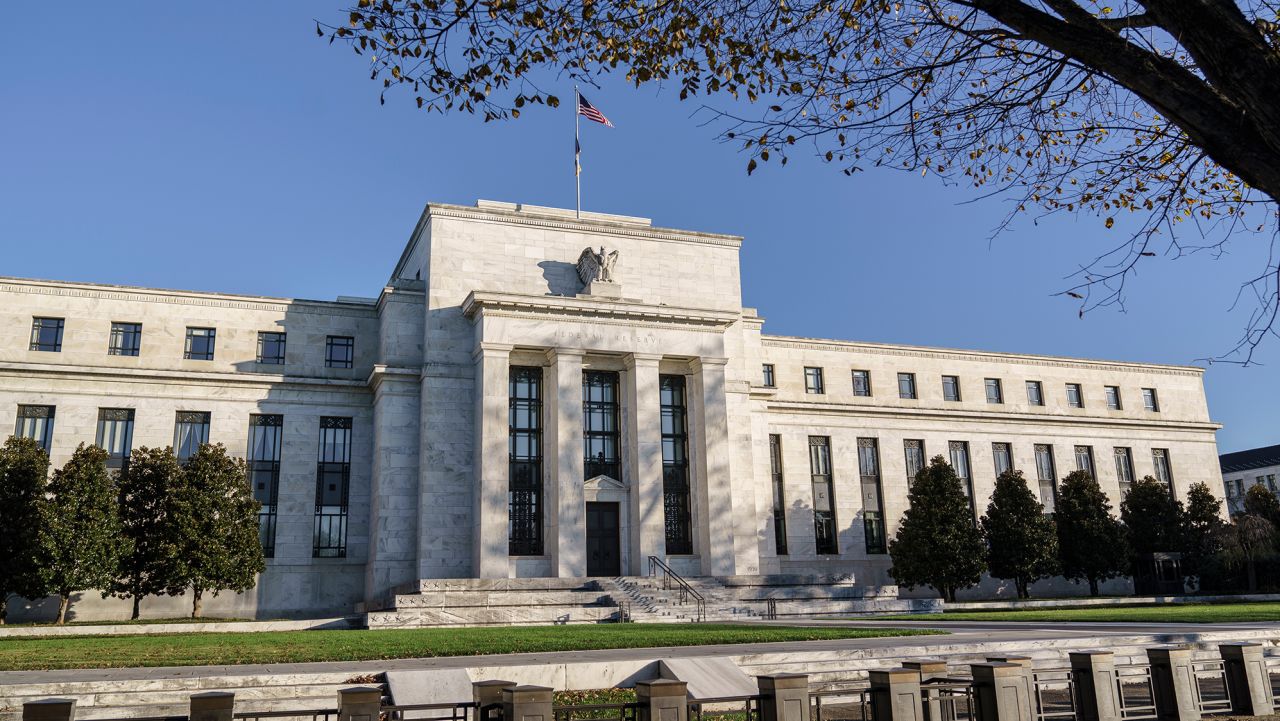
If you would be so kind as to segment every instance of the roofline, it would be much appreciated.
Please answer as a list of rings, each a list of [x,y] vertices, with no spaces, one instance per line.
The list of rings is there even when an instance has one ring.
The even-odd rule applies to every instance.
[[[188,290],[62,280],[25,278],[6,276],[0,276],[0,284],[9,284],[38,287],[76,289],[90,291],[112,291],[197,299],[222,299],[245,302],[278,303],[330,306],[352,309],[375,310],[375,302],[355,302],[335,300],[323,300]]]
[[[831,350],[864,350],[873,352],[898,351],[935,354],[954,354],[972,356],[980,358],[992,358],[1022,360],[1033,362],[1052,362],[1076,364],[1098,364],[1126,368],[1169,371],[1203,375],[1205,369],[1198,366],[1190,366],[1079,358],[1072,357],[951,348],[946,347],[883,343],[762,334],[762,342],[772,341],[782,344],[808,344],[829,345]]]

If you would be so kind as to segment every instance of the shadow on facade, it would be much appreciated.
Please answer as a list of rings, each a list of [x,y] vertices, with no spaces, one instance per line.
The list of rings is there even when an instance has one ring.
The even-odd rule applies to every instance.
[[[582,287],[582,283],[578,276],[576,266],[568,262],[544,260],[537,264],[542,270],[543,277],[547,284],[549,295],[574,297]]]

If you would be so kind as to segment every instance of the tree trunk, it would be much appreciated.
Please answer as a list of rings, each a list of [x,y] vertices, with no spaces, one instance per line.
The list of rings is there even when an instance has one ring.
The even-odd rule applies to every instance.
[[[141,596],[135,594],[133,597],[133,602],[131,620],[138,620],[140,617],[140,604]]]
[[[1023,578],[1017,578],[1015,581],[1018,599],[1029,599],[1028,583],[1027,579]]]
[[[1095,597],[1100,596],[1099,582],[1097,578],[1091,577],[1087,580],[1089,580],[1090,595]]]
[[[201,617],[202,609],[202,589],[198,588],[193,588],[193,605],[191,617],[193,619]]]
[[[1247,560],[1247,587],[1250,592],[1255,592],[1257,589],[1257,581],[1256,566],[1253,558]]]
[[[66,615],[70,601],[70,593],[59,593],[60,598],[58,615],[56,625],[65,625]]]

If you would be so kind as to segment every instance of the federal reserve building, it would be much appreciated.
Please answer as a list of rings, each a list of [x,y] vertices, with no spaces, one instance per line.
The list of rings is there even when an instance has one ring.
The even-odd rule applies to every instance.
[[[1002,470],[1019,468],[1050,511],[1059,479],[1078,468],[1092,472],[1117,508],[1126,485],[1149,474],[1167,483],[1180,500],[1193,483],[1221,484],[1215,435],[1199,368],[770,335],[762,312],[742,305],[741,237],[656,227],[647,219],[482,201],[472,206],[428,204],[385,285],[364,296],[321,301],[0,277],[0,417],[7,413],[16,434],[37,439],[60,467],[80,443],[99,444],[119,469],[133,448],[172,446],[182,458],[204,443],[220,443],[247,461],[268,565],[254,590],[207,600],[209,612],[255,618],[365,614],[370,625],[608,620],[633,591],[629,579],[671,572],[698,585],[711,606],[747,607],[766,598],[804,601],[809,609],[910,608],[932,594],[893,586],[887,544],[906,508],[909,480],[934,455],[950,460],[980,516]],[[129,603],[87,592],[77,605],[81,618],[112,614]],[[1057,578],[1036,584],[1041,592],[1086,594],[1088,589]],[[182,612],[186,600],[152,597],[143,613]],[[962,596],[976,599],[1010,591],[989,578]]]

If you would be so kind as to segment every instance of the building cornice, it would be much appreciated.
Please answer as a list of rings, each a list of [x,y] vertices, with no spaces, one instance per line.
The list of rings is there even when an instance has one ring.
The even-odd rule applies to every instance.
[[[163,289],[78,282],[0,277],[0,292],[66,297],[90,298],[97,300],[116,300],[250,310],[266,310],[284,313],[302,313],[333,316],[376,317],[377,309],[373,303],[359,303],[339,301],[324,301]]]
[[[572,211],[487,202],[481,207],[432,203],[427,206],[426,214],[431,218],[453,218],[541,229],[550,229],[618,237],[631,237],[659,241],[740,248],[743,240],[740,236],[650,226],[635,219],[599,214],[586,214],[581,218],[575,218]]]
[[[1199,367],[1088,359],[1040,355],[888,344],[781,336],[762,335],[762,345],[768,347],[843,352],[854,352],[892,356],[984,362],[995,360],[1003,362],[1013,361],[1042,366],[1078,368],[1107,371],[1132,371],[1137,370],[1173,375],[1202,376],[1205,369]]]
[[[627,301],[600,300],[561,296],[545,296],[482,291],[472,291],[463,302],[462,307],[465,317],[529,317],[543,319],[580,318],[595,323],[669,327],[673,326],[721,332],[739,319],[739,314],[735,312],[661,305],[657,306]]]
[[[1222,424],[1211,422],[1129,419],[1092,416],[1063,416],[1008,412],[1004,413],[967,410],[949,410],[922,408],[908,408],[763,399],[768,413],[901,419],[912,420],[942,420],[989,423],[1028,423],[1071,426],[1083,426],[1117,428],[1136,430],[1141,429],[1181,430],[1213,433],[1222,428]],[[758,389],[753,388],[753,397]]]
[[[107,367],[0,361],[0,377],[19,377],[27,379],[33,376],[49,376],[75,380],[143,383],[147,382],[178,383],[221,386],[234,385],[268,388],[291,387],[361,392],[367,391],[369,385],[363,380],[328,378],[280,374]]]

